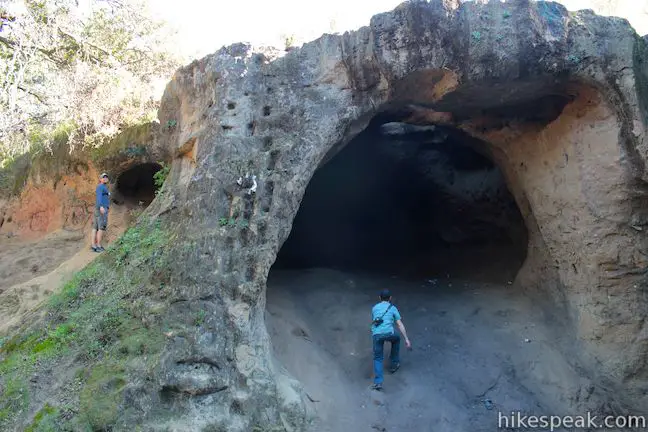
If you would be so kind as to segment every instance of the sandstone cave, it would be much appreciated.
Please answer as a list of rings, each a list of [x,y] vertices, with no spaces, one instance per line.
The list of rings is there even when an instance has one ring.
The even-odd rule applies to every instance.
[[[147,206],[152,202],[155,197],[155,193],[158,188],[155,183],[155,174],[162,169],[162,165],[155,163],[143,163],[134,166],[126,170],[117,176],[113,197],[116,202],[120,204],[127,204],[131,206]]]
[[[402,371],[397,379],[387,376],[385,382],[400,401],[391,407],[404,413],[386,427],[390,430],[425,430],[451,412],[466,430],[480,430],[478,411],[492,409],[492,399],[512,398],[521,410],[557,406],[562,395],[555,382],[536,379],[543,374],[562,375],[564,382],[577,381],[569,364],[555,347],[570,335],[566,314],[558,307],[549,312],[544,303],[554,294],[548,290],[529,296],[528,287],[548,276],[529,270],[528,254],[537,254],[539,249],[531,243],[529,222],[534,216],[523,212],[512,192],[520,189],[499,164],[495,145],[441,121],[407,121],[415,117],[410,109],[389,108],[373,116],[365,129],[344,146],[334,146],[311,177],[287,238],[280,249],[268,277],[266,296],[266,321],[276,364],[301,382],[324,424],[332,430],[347,430],[361,412],[375,417],[359,403],[373,376],[369,314],[381,288],[390,288],[414,346],[410,353],[401,347]],[[487,127],[501,131],[513,122],[537,131],[559,118],[580,90],[542,89],[532,86],[524,88],[522,98],[499,104],[486,89],[470,97],[463,95],[450,102],[456,115],[470,121],[472,114],[488,118]],[[530,255],[531,268],[537,265],[537,257]],[[533,361],[535,372],[529,372],[528,362]],[[380,407],[380,395],[371,396]],[[436,410],[425,410],[429,403],[436,406]],[[412,416],[406,427],[399,423]]]
[[[367,129],[316,172],[307,189],[292,227],[291,234],[279,252],[274,268],[330,268],[378,272],[416,278],[426,277],[477,276],[512,280],[524,261],[526,253],[526,230],[522,218],[501,171],[486,154],[488,145],[456,129],[433,126],[417,126],[376,118]]]
[[[523,303],[512,284],[527,254],[527,229],[502,172],[489,155],[489,145],[457,129],[435,125],[415,126],[388,115],[377,116],[370,122],[369,126],[316,171],[307,188],[289,235],[279,252],[268,279],[267,302],[267,323],[277,361],[310,390],[317,393],[317,409],[330,430],[345,430],[347,419],[364,410],[353,406],[355,398],[370,381],[372,375],[368,315],[380,289],[390,287],[416,349],[411,353],[401,352],[402,362],[419,381],[410,383],[402,402],[405,411],[427,398],[445,405],[464,418],[467,414],[460,407],[470,402],[455,390],[445,395],[438,389],[472,387],[476,396],[489,387],[488,381],[499,374],[500,355],[515,349],[490,338],[488,333],[518,331],[517,325],[492,322],[491,314],[497,317],[525,314]],[[510,383],[503,391],[514,392],[524,406],[537,402]],[[417,430],[433,418],[419,418],[406,430]],[[404,386],[402,376],[391,385]],[[471,403],[485,403],[476,397]]]

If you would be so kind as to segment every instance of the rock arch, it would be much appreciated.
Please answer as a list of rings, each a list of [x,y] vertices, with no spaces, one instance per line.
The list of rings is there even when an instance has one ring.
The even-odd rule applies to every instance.
[[[154,201],[152,211],[163,215],[185,240],[178,248],[171,297],[200,304],[224,320],[216,334],[195,328],[167,345],[158,375],[162,386],[190,375],[184,366],[192,359],[206,359],[235,378],[224,391],[205,399],[190,397],[168,407],[185,419],[196,407],[237,404],[237,410],[228,413],[230,421],[252,424],[265,413],[283,424],[304,428],[305,405],[295,383],[272,368],[263,320],[265,281],[281,244],[286,240],[307,184],[318,167],[353,138],[380,112],[399,112],[407,123],[450,125],[491,144],[487,150],[503,171],[525,219],[530,238],[527,262],[518,276],[520,286],[562,308],[573,329],[573,343],[563,355],[575,359],[589,383],[566,396],[577,408],[608,406],[646,408],[648,403],[641,389],[645,383],[646,251],[646,141],[646,44],[623,19],[598,17],[587,11],[571,14],[558,4],[544,2],[466,3],[439,1],[405,3],[391,12],[375,16],[369,26],[343,35],[326,35],[284,55],[238,43],[179,70],[167,88],[159,115],[162,125],[171,124],[162,139],[172,153],[192,141],[191,162],[185,156],[174,162],[168,182],[173,196]],[[256,193],[237,190],[236,180],[247,174],[257,175]],[[190,395],[201,394],[199,376],[181,391]],[[224,421],[217,412],[200,420],[208,425]],[[167,316],[176,317],[184,306],[172,302]],[[208,334],[220,335],[217,345],[205,343]],[[589,389],[590,384],[609,389],[601,394]],[[221,220],[238,214],[232,225]]]

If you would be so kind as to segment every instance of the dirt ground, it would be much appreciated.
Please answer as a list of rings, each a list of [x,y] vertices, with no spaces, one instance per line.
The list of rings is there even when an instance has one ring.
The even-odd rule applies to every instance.
[[[93,260],[98,255],[90,250],[90,241],[91,226],[89,222],[85,230],[72,231],[58,230],[40,239],[26,241],[18,237],[0,237],[0,334],[10,331],[12,327],[18,325],[25,314],[32,310],[52,293],[58,289],[77,272]],[[114,206],[109,217],[109,225],[105,236],[104,247],[117,239],[132,222],[132,207],[122,206]]]
[[[320,419],[315,431],[429,431],[442,432],[507,430],[498,428],[498,411],[505,415],[517,410],[536,415],[556,415],[570,408],[570,397],[586,385],[558,351],[562,330],[541,325],[547,317],[513,285],[476,282],[447,277],[443,279],[415,280],[321,269],[271,272],[267,293],[267,322],[276,361],[285,372],[301,381]],[[377,300],[377,292],[386,287],[391,289],[413,345],[413,351],[407,351],[401,343],[401,368],[394,376],[386,372],[383,392],[370,390],[373,375],[370,330],[370,309]]]

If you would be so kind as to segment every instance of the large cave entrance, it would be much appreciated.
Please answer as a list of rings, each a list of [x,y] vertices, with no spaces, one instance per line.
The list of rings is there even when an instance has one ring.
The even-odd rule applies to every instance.
[[[368,128],[315,174],[307,189],[289,237],[282,247],[275,264],[275,269],[324,267],[345,270],[361,270],[417,278],[433,278],[453,276],[502,281],[512,280],[525,259],[527,244],[524,222],[501,171],[485,153],[489,146],[458,130],[434,126],[416,126],[395,122],[382,123],[378,117]]]
[[[376,116],[366,129],[316,171],[307,188],[289,236],[280,251],[267,279],[267,324],[277,365],[302,383],[322,421],[323,430],[355,430],[361,425],[403,431],[429,430],[429,424],[448,423],[441,430],[493,430],[492,408],[510,400],[521,410],[537,408],[553,390],[539,389],[537,394],[521,382],[532,359],[538,371],[544,359],[555,354],[552,348],[531,342],[545,338],[542,317],[514,281],[527,256],[527,229],[504,176],[489,154],[490,145],[459,130],[436,125],[416,126],[385,116]],[[369,313],[382,288],[391,289],[415,349],[402,352],[399,374],[385,378],[385,392],[368,391],[373,376]],[[393,416],[381,415],[384,398],[389,398]],[[560,370],[554,359],[545,363]]]

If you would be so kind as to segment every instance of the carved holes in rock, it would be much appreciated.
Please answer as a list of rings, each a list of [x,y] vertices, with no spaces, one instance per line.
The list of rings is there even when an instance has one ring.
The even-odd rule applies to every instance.
[[[270,153],[267,166],[267,170],[271,171],[275,169],[277,161],[278,161],[279,155],[280,154],[278,150],[274,150],[270,152]]]
[[[243,217],[244,220],[249,221],[251,218],[253,214],[254,210],[254,201],[250,199],[248,199],[244,201]]]
[[[246,269],[245,276],[246,281],[249,282],[253,281],[255,279],[256,273],[256,269],[254,266],[254,265],[249,264]]]
[[[239,415],[243,415],[244,412],[240,402],[236,400],[232,402],[230,406],[230,412],[233,414]]]
[[[271,107],[266,105],[266,106],[263,107],[263,116],[267,117],[268,116],[271,114]]]
[[[227,105],[227,109],[230,110],[232,110],[236,108],[236,103],[234,102],[229,102]]]
[[[260,238],[262,242],[267,232],[267,224],[264,222],[260,222],[258,228],[259,238]]]
[[[272,181],[267,181],[265,185],[265,195],[269,198],[270,202],[269,204],[271,204],[271,197],[273,196],[274,190],[274,182]]]
[[[271,138],[273,137],[267,136],[263,138],[263,151],[269,151],[273,144],[273,139]]]

